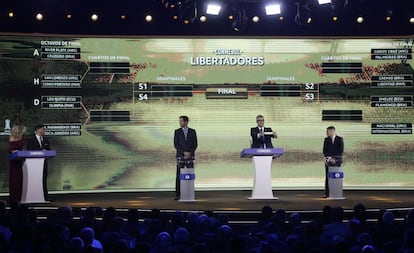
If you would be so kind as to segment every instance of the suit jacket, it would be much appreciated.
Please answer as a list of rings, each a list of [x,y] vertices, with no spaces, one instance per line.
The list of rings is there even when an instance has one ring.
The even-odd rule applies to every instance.
[[[187,136],[187,140],[185,137],[184,132],[182,128],[180,128],[175,130],[174,137],[174,146],[176,150],[176,156],[177,158],[185,156],[184,155],[184,151],[189,152],[191,152],[191,156],[194,157],[195,155],[195,149],[196,151],[198,145],[196,132],[195,129],[189,128],[188,129]]]
[[[275,138],[275,136],[273,135],[265,135],[264,137],[260,137],[258,138],[257,136],[259,132],[259,128],[257,127],[252,127],[251,130],[252,143],[251,147],[254,148],[264,148],[264,143],[267,149],[268,148],[273,148],[272,142],[271,138]],[[272,132],[272,129],[267,127],[264,127],[264,132]]]
[[[44,137],[43,138],[43,146],[41,146],[35,135],[33,136],[27,140],[27,150],[50,150],[51,148],[50,143],[48,138]]]
[[[344,143],[343,138],[339,136],[335,136],[334,143],[332,143],[332,139],[328,137],[324,138],[323,153],[325,157],[329,157],[330,156],[335,158],[336,161],[337,159],[337,164],[342,162],[342,157],[344,149]]]

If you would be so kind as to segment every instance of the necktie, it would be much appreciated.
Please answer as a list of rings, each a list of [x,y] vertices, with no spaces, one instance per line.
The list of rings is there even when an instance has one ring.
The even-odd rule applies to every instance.
[[[187,140],[187,136],[188,130],[187,128],[183,128],[184,133],[185,137],[185,140]]]
[[[43,137],[40,137],[40,140],[41,148],[43,148]]]
[[[266,146],[265,137],[263,134],[263,148],[266,149]],[[262,127],[261,126],[260,131],[264,133],[264,127]]]
[[[334,138],[332,138],[332,144],[334,144]]]

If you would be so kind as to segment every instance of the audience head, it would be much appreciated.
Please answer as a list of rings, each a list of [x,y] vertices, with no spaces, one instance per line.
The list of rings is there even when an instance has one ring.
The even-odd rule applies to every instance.
[[[162,232],[158,234],[155,239],[155,245],[156,245],[160,248],[167,248],[171,246],[172,240],[172,239],[169,233],[166,232]]]
[[[73,237],[69,242],[69,247],[71,252],[81,252],[82,248],[84,247],[84,243],[82,239],[83,238],[77,237]]]
[[[159,209],[154,208],[154,209],[151,210],[150,217],[152,219],[161,219],[161,213]]]
[[[366,219],[366,207],[362,204],[361,203],[354,206],[354,208],[353,213],[354,211],[354,218],[358,219],[360,221],[365,221]]]
[[[58,217],[61,221],[65,223],[69,223],[71,220],[73,215],[72,212],[72,208],[69,206],[66,206],[58,208],[57,213]]]
[[[372,237],[368,234],[370,233],[363,232],[365,233],[361,233],[358,237],[358,243],[360,246],[371,245],[372,243]]]
[[[134,222],[138,221],[138,210],[134,208],[132,208],[128,209],[128,211],[127,218],[128,222]]]
[[[269,206],[264,206],[261,211],[261,219],[264,220],[270,220],[272,218],[273,214],[273,209]]]
[[[214,217],[208,217],[207,221],[206,219],[207,230],[210,232],[215,232],[217,228],[218,224],[217,219]]]
[[[106,208],[104,212],[104,217],[102,218],[109,220],[109,221],[113,219],[116,215],[116,209],[113,207],[109,207],[107,208]]]
[[[326,224],[331,223],[332,221],[332,210],[333,208],[331,206],[327,205],[323,207],[322,212],[322,221],[323,225]]]
[[[199,221],[203,224],[207,221],[208,217],[206,214],[201,214],[199,217]]]
[[[374,246],[370,245],[366,245],[362,247],[361,252],[362,253],[376,253],[376,250]]]
[[[119,217],[114,217],[110,223],[110,224],[109,228],[111,232],[121,232],[122,228],[123,228],[124,222],[123,218]]]
[[[85,245],[92,245],[93,241],[95,236],[94,231],[91,227],[86,227],[81,230],[80,236],[82,239]]]
[[[382,221],[384,225],[389,226],[395,225],[394,224],[395,220],[395,216],[394,213],[390,212],[391,211],[387,211],[383,214],[382,219]]]
[[[193,225],[199,224],[200,222],[199,215],[197,213],[193,212],[189,214],[187,218],[188,223],[192,224]]]
[[[226,225],[221,225],[218,229],[217,234],[218,238],[222,240],[227,240],[231,238],[232,234],[232,228],[230,226]]]
[[[175,232],[173,236],[173,239],[175,244],[186,244],[189,240],[189,233],[187,229],[183,227],[179,227]]]
[[[301,215],[299,213],[295,212],[290,215],[289,223],[293,226],[297,226],[301,224],[302,220]]]
[[[275,213],[272,218],[272,220],[276,223],[280,225],[280,224],[284,224],[286,221],[286,211],[283,209],[277,209],[275,212]]]
[[[332,220],[335,222],[341,222],[343,221],[344,211],[342,207],[334,207],[332,210]]]

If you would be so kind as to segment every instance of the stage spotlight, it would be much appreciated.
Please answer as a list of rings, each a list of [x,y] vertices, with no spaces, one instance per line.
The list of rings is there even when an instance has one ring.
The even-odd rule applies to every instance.
[[[121,20],[125,20],[126,19],[126,15],[121,15],[120,18]]]
[[[281,8],[280,4],[270,4],[265,6],[266,15],[276,15],[281,14]]]
[[[280,21],[283,21],[284,19],[283,15],[282,17],[281,15],[279,18]]]
[[[258,16],[254,16],[253,15],[252,20],[254,23],[258,23],[260,19]]]
[[[37,18],[35,19],[39,21],[43,20],[43,14],[41,13],[37,13],[35,17]]]
[[[219,15],[221,8],[221,6],[217,4],[209,4],[207,5],[206,14],[213,15]]]
[[[331,2],[331,0],[318,0],[319,5],[330,4]]]
[[[10,11],[8,14],[9,19],[10,18],[13,18],[14,16],[14,12]]]
[[[145,17],[145,21],[147,22],[151,22],[153,19],[154,18],[150,15],[146,15]]]
[[[173,18],[175,20],[179,19],[178,18],[178,16],[177,15],[173,15],[172,19]]]
[[[391,22],[391,16],[386,16],[385,20],[389,22],[390,20]]]
[[[357,17],[356,21],[358,21],[356,22],[360,24],[364,22],[364,18],[362,16],[358,16],[360,17]]]
[[[229,15],[228,18],[229,20],[233,20],[234,18],[234,16],[233,15]]]
[[[186,19],[182,22],[187,25],[190,23],[190,20]]]
[[[333,16],[332,19],[334,22],[338,21],[338,17],[337,16]]]
[[[207,21],[207,17],[203,15],[199,18],[200,22],[204,22],[203,23]]]
[[[93,21],[97,21],[98,19],[98,15],[96,14],[92,14],[91,17],[92,22]]]
[[[308,17],[308,19],[306,21],[307,24],[310,24],[312,22],[312,18],[310,17]]]
[[[414,17],[411,17],[409,20],[410,23],[413,24],[414,24]]]
[[[73,18],[72,17],[72,15],[70,14],[66,14],[66,18],[69,19]]]

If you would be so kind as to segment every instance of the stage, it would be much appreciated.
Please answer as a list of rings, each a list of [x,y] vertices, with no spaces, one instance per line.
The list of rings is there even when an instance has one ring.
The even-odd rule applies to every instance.
[[[174,210],[197,211],[204,210],[227,211],[247,211],[258,210],[265,205],[271,205],[274,209],[281,208],[291,211],[311,211],[321,210],[323,206],[327,205],[336,206],[341,206],[345,209],[352,209],[355,204],[362,203],[371,209],[414,208],[414,191],[396,190],[350,190],[343,192],[346,199],[340,200],[331,200],[323,198],[323,191],[311,190],[288,190],[274,191],[274,196],[279,197],[279,200],[247,200],[252,191],[244,190],[224,190],[220,191],[196,191],[196,202],[181,202],[174,200],[174,193],[170,191],[132,192],[100,192],[78,193],[51,193],[50,196],[52,202],[48,204],[38,204],[33,206],[50,206],[57,207],[67,205],[79,207],[97,206],[106,207],[148,209]],[[3,195],[0,199],[7,200],[7,196]]]
[[[414,207],[414,191],[408,190],[349,190],[344,192],[345,200],[331,200],[323,198],[323,192],[315,190],[288,190],[274,191],[274,195],[280,198],[276,200],[247,200],[252,191],[244,190],[225,190],[221,191],[196,191],[196,202],[181,202],[174,200],[174,192],[170,191],[135,192],[121,192],[55,193],[49,194],[52,202],[45,204],[31,204],[27,206],[35,208],[40,216],[46,217],[47,213],[55,211],[57,207],[68,205],[76,208],[97,207],[114,207],[125,214],[128,208],[135,208],[139,210],[142,218],[146,218],[151,209],[157,208],[164,212],[171,212],[176,210],[202,212],[208,210],[218,213],[225,213],[229,215],[229,219],[234,222],[253,222],[257,220],[258,214],[263,206],[268,205],[275,209],[283,209],[290,213],[297,211],[301,213],[304,220],[311,220],[319,216],[324,205],[341,206],[345,209],[346,217],[351,219],[353,206],[361,202],[366,206],[369,219],[376,219],[381,209],[393,210],[397,218],[403,219],[407,211]],[[2,195],[0,199],[7,201],[7,195]]]

